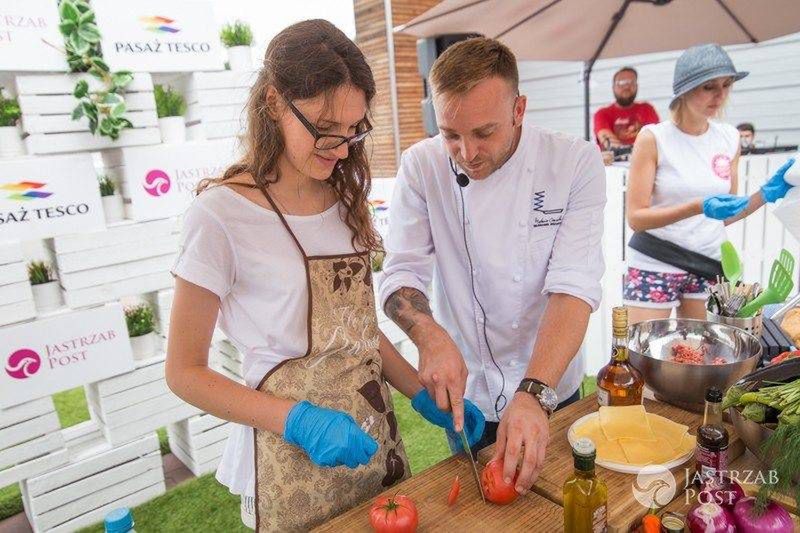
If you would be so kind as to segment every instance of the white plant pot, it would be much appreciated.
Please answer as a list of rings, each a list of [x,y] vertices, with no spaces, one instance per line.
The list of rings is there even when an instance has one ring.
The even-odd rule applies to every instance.
[[[112,223],[117,222],[125,218],[124,207],[122,196],[115,192],[113,195],[101,197],[106,223]]]
[[[31,286],[37,311],[42,312],[51,311],[60,307],[63,303],[60,285],[58,281],[52,281],[42,284],[36,284]]]
[[[130,343],[134,361],[135,360],[142,360],[155,356],[157,349],[157,335],[154,331],[147,334],[135,337],[130,337]]]
[[[14,126],[0,127],[0,159],[15,157],[26,155],[26,151],[25,146],[22,140],[22,131],[19,125]]]
[[[252,60],[251,47],[242,45],[243,46],[235,46],[228,48],[227,47],[228,61],[231,71],[247,71],[252,70]]]
[[[175,117],[166,117],[158,119],[159,126],[163,143],[181,143],[186,141],[186,131],[185,120],[183,116],[179,116]]]

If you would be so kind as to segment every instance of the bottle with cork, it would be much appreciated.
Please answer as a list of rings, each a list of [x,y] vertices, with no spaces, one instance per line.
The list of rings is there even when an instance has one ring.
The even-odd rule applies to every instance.
[[[624,406],[641,404],[644,385],[644,380],[641,372],[634,367],[629,360],[628,343],[629,336],[628,329],[628,311],[625,306],[612,308],[612,331],[613,335],[611,361],[601,369],[597,376],[597,397],[599,406]]]

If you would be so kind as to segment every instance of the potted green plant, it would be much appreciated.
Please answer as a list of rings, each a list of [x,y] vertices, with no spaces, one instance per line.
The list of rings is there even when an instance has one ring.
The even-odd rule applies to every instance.
[[[20,108],[16,99],[6,97],[2,87],[0,87],[0,158],[4,158],[15,157],[25,155],[25,149],[22,139],[22,132],[19,124],[19,120],[21,116]]]
[[[98,176],[98,181],[102,204],[106,223],[113,223],[124,219],[124,207],[121,195],[118,193],[116,184],[108,175]]]
[[[28,275],[31,285],[34,298],[35,306],[38,312],[46,312],[56,309],[62,305],[62,298],[60,286],[54,275],[51,267],[45,261],[31,261],[27,266]]]
[[[221,43],[226,47],[228,55],[228,64],[231,71],[246,71],[252,69],[252,60],[251,47],[253,40],[252,30],[248,24],[241,21],[237,20],[222,27],[220,34]]]
[[[141,360],[149,358],[155,355],[157,348],[157,335],[155,332],[155,319],[153,310],[148,304],[141,304],[128,307],[124,311],[134,360]]]
[[[157,84],[154,87],[154,94],[156,105],[159,125],[163,143],[176,143],[185,142],[186,138],[186,132],[184,115],[186,112],[186,103],[182,95],[170,87]]]

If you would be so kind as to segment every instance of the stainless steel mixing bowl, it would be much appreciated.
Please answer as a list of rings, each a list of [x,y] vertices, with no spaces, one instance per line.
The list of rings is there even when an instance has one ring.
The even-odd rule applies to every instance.
[[[727,388],[756,367],[761,355],[761,347],[758,339],[741,329],[727,325],[699,320],[679,319],[661,319],[640,322],[630,328],[629,353],[632,364],[641,371],[647,385],[655,394],[658,399],[681,407],[695,409],[703,406],[706,389],[714,385],[724,392]],[[673,346],[681,343],[696,348],[705,348],[705,364],[698,365],[672,362]],[[722,357],[728,362],[724,364],[710,364],[715,357]]]

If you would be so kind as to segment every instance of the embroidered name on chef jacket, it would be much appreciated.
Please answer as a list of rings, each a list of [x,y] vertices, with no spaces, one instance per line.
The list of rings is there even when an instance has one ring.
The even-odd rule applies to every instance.
[[[546,191],[535,191],[532,202],[532,209],[536,214],[533,221],[533,227],[556,226],[562,224],[564,208],[548,208],[545,206],[546,198]]]

